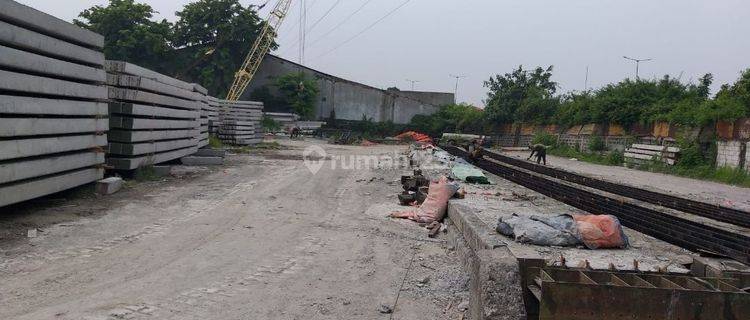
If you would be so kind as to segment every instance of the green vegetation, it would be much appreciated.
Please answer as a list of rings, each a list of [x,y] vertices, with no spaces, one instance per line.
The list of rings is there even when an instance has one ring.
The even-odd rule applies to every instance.
[[[420,131],[432,136],[440,136],[443,132],[462,133],[466,133],[483,132],[487,123],[485,120],[485,112],[475,106],[468,104],[453,104],[442,106],[438,112],[432,115],[420,115],[414,116],[409,127],[414,130]]]
[[[209,135],[209,146],[212,148],[216,149],[220,149],[224,147],[223,143],[219,138],[214,135]]]
[[[319,89],[316,80],[308,78],[302,73],[291,73],[278,78],[275,84],[279,91],[286,105],[291,106],[295,113],[304,119],[310,119],[313,115],[315,102],[319,93]]]
[[[273,119],[273,118],[267,115],[263,115],[261,122],[261,126],[264,130],[266,132],[278,132],[281,128],[281,124]]]
[[[151,165],[147,166],[141,167],[135,170],[134,179],[139,182],[156,181],[163,179],[156,174],[155,168]]]
[[[109,60],[123,60],[191,82],[201,83],[214,96],[224,96],[230,87],[234,76],[248,50],[259,34],[262,23],[255,6],[242,7],[239,0],[198,0],[185,5],[183,9],[176,13],[178,20],[174,23],[152,20],[155,12],[151,6],[131,0],[110,0],[107,6],[95,6],[83,11],[73,23],[106,36],[104,51]]]

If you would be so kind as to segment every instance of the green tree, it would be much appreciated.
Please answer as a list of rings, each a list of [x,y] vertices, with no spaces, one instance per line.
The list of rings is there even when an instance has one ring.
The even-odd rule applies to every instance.
[[[470,104],[449,104],[441,107],[438,112],[431,115],[415,115],[410,122],[409,127],[415,130],[426,133],[433,136],[437,136],[444,132],[467,133],[483,133],[486,126],[484,111]]]
[[[257,38],[264,23],[257,13],[255,6],[243,7],[238,0],[199,0],[188,4],[180,11],[176,13],[178,20],[174,26],[173,44],[177,49],[177,54],[173,61],[172,73],[183,79],[200,83],[208,89],[210,93],[219,96],[225,96],[233,81],[235,73],[240,67],[252,45]],[[276,48],[275,43],[272,48]]]
[[[313,117],[314,109],[319,92],[317,81],[307,77],[302,73],[292,73],[279,77],[276,81],[276,85],[285,103],[293,108],[293,111],[305,119],[309,119]]]
[[[110,0],[107,6],[95,6],[85,10],[79,14],[79,19],[75,19],[74,23],[79,26],[103,35],[105,39],[104,53],[107,59],[129,61],[151,69],[162,70],[163,63],[171,50],[169,43],[171,32],[171,24],[165,20],[158,22],[152,20],[155,11],[147,4],[137,3],[133,0]]]
[[[546,121],[555,113],[559,100],[554,95],[557,88],[557,83],[551,80],[553,67],[551,66],[545,69],[538,67],[532,71],[525,70],[520,66],[511,73],[507,73],[503,75],[497,75],[484,82],[484,86],[489,89],[486,101],[486,110],[488,118],[499,123],[524,122],[542,123]]]

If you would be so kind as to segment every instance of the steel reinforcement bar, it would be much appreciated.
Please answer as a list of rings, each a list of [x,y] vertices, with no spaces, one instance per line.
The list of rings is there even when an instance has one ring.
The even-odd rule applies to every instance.
[[[667,242],[694,251],[703,250],[732,258],[743,263],[750,263],[750,237],[709,226],[611,198],[528,173],[502,164],[487,160],[480,160],[474,163],[481,168],[515,183],[572,206],[594,214],[610,214],[618,217],[624,226]],[[466,157],[466,152],[456,147],[447,147],[446,151],[456,156]]]
[[[555,178],[631,198],[692,214],[740,226],[750,228],[750,212],[688,199],[666,194],[614,183],[577,174],[559,169],[552,168],[491,152],[485,152],[486,157],[525,169],[550,176]]]

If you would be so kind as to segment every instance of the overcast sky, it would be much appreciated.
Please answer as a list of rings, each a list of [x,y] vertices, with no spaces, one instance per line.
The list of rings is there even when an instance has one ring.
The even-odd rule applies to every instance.
[[[481,83],[493,74],[509,72],[520,64],[529,67],[555,65],[554,77],[563,92],[584,89],[587,65],[589,69],[588,86],[594,88],[635,75],[635,65],[621,56],[655,59],[641,64],[641,77],[681,76],[684,81],[693,80],[708,72],[715,74],[715,88],[737,78],[741,69],[750,68],[750,1],[742,0],[488,0],[412,0],[373,28],[343,45],[338,46],[408,0],[371,0],[358,14],[326,36],[322,37],[368,0],[340,0],[327,17],[308,33],[305,64],[324,72],[383,88],[391,86],[407,89],[412,85],[405,79],[418,80],[415,90],[453,92],[455,81],[449,74],[464,75],[459,88],[458,100],[481,105],[486,93]],[[107,0],[20,0],[26,4],[70,22],[83,9],[98,4],[106,4]],[[276,53],[295,62],[300,58],[297,51],[300,1],[294,0],[292,12],[281,29],[280,48]],[[158,17],[174,21],[174,13],[191,0],[142,0],[160,12]],[[306,0],[308,8],[308,28],[335,4],[338,0]],[[240,0],[243,5],[262,3],[266,0]],[[265,18],[267,8],[261,12]]]

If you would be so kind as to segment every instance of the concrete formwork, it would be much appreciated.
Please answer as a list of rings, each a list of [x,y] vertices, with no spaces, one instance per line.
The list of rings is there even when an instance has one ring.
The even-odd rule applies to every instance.
[[[57,192],[101,179],[103,175],[104,153],[109,125],[107,117],[107,90],[105,86],[106,74],[103,68],[104,56],[101,51],[103,37],[33,9],[8,0],[0,0],[0,109],[0,206],[16,203]]]
[[[199,93],[194,91],[195,85],[181,81],[132,64],[118,61],[106,61],[105,66],[109,88],[109,105],[111,134],[109,141],[109,151],[107,163],[118,170],[132,170],[145,165],[151,165],[173,160],[190,154],[209,139],[202,139],[201,116],[201,107],[205,98]]]

